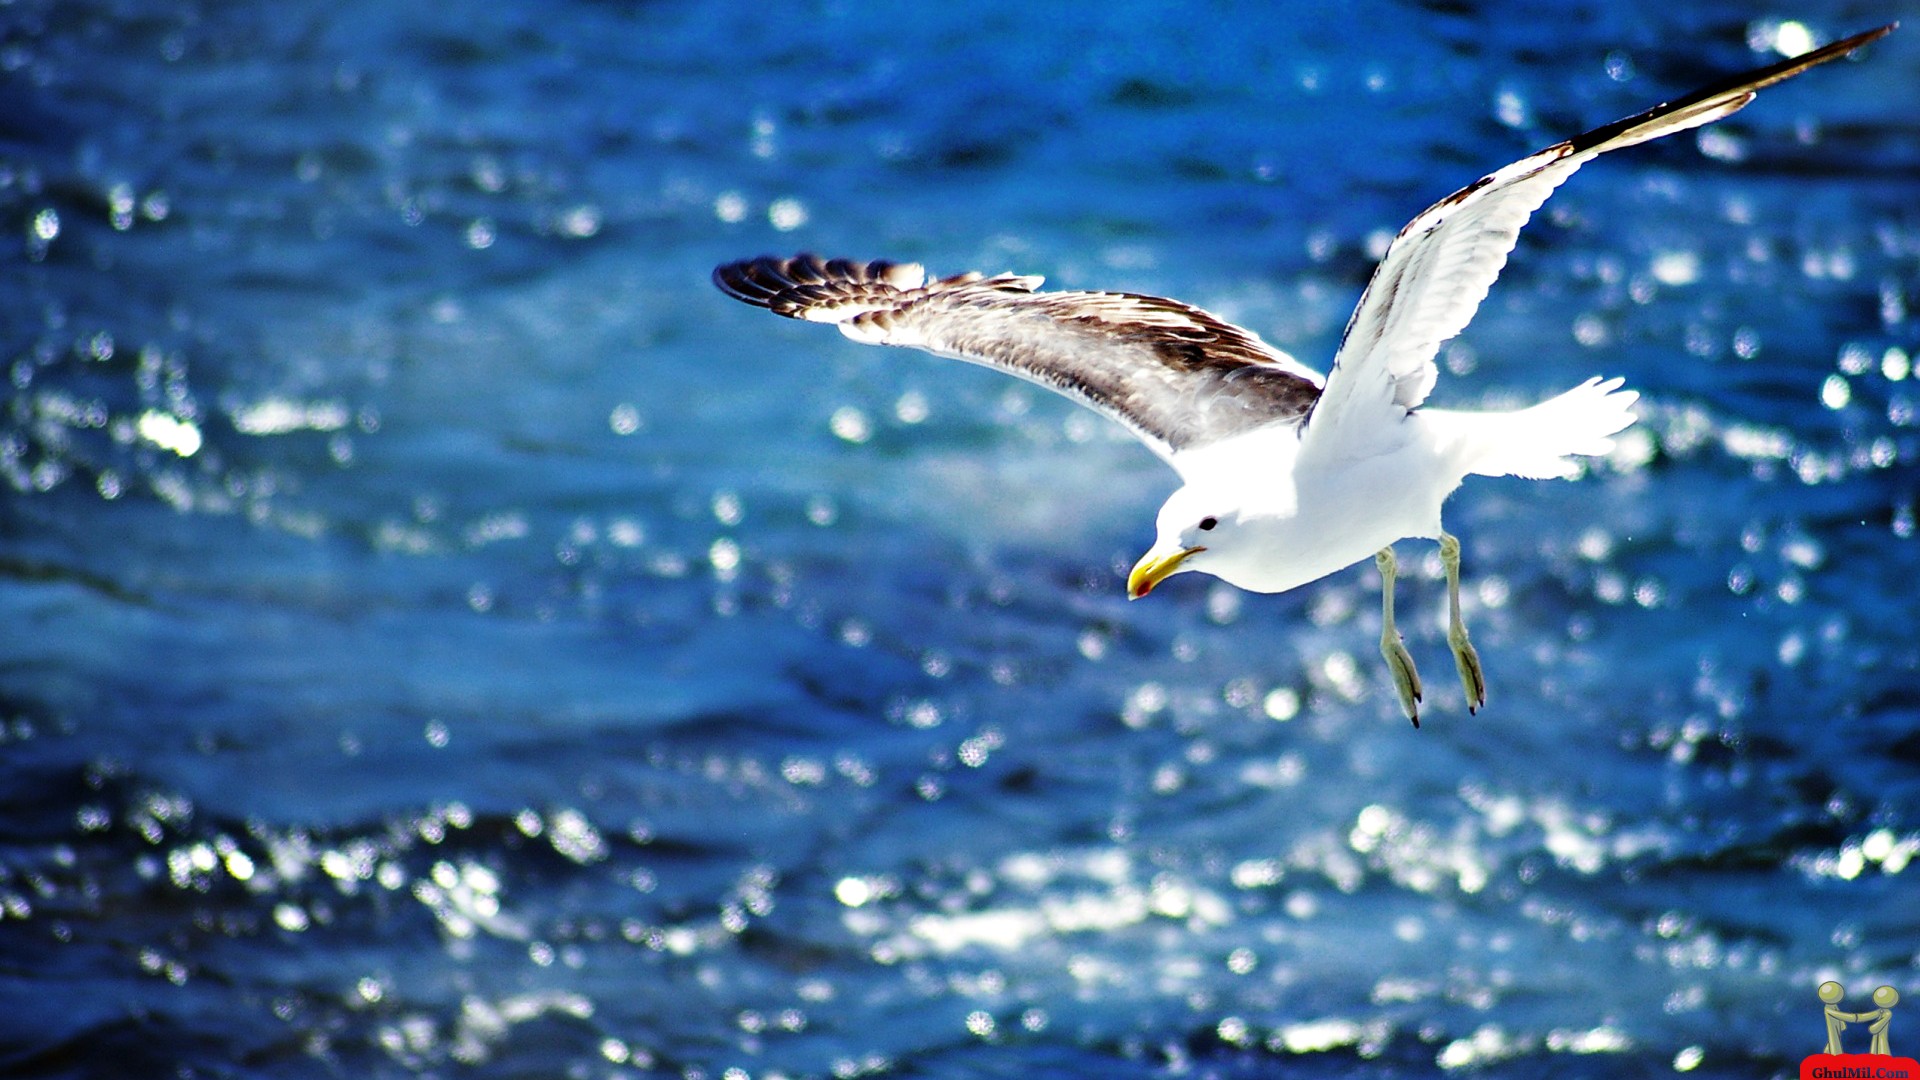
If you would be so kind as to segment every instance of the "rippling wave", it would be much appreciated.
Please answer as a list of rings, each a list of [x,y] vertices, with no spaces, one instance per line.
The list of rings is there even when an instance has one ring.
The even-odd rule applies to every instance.
[[[1386,240],[1428,201],[1529,150],[1790,49],[1865,27],[1843,4],[1757,18],[1737,4],[1654,12],[1584,5],[1553,21],[1387,1],[1274,14],[1129,6],[1035,18],[1017,10],[563,4],[518,9],[17,0],[0,6],[0,361],[0,1071],[17,1076],[1080,1076],[1785,1074],[1822,1043],[1817,984],[1920,993],[1909,869],[1920,843],[1920,647],[1915,641],[1917,147],[1910,31],[1768,94],[1733,122],[1591,166],[1540,215],[1473,328],[1446,350],[1438,398],[1463,405],[1523,402],[1605,372],[1643,391],[1642,422],[1578,483],[1477,482],[1450,503],[1492,700],[1478,717],[1436,685],[1426,727],[1409,731],[1376,669],[1376,579],[1359,569],[1275,598],[1184,579],[1133,605],[1121,586],[1171,476],[1098,418],[981,370],[869,349],[735,307],[706,284],[716,261],[806,248],[1189,298],[1322,365]],[[1403,546],[1409,646],[1435,657],[1444,631],[1438,556]]]

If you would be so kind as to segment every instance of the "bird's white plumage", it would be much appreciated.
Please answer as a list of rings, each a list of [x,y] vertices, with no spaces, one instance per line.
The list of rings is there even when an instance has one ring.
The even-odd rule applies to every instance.
[[[1731,115],[1753,101],[1759,89],[1843,54],[1892,29],[1888,26],[1722,83],[1550,147],[1495,172],[1428,208],[1406,225],[1389,246],[1349,322],[1316,414],[1325,420],[1341,414],[1352,404],[1364,409],[1378,408],[1379,387],[1372,379],[1348,381],[1362,369],[1378,365],[1390,380],[1392,403],[1404,410],[1422,405],[1438,379],[1435,358],[1441,345],[1465,328],[1489,292],[1532,214],[1584,164],[1607,152],[1696,128]]]
[[[762,258],[720,266],[713,279],[730,296],[789,317],[831,323],[855,341],[912,347],[993,367],[1052,388],[1118,420],[1173,466],[1185,482],[1159,512],[1156,543],[1136,568],[1128,586],[1136,597],[1173,572],[1201,570],[1253,591],[1274,592],[1304,584],[1377,553],[1387,586],[1382,645],[1408,713],[1418,718],[1419,682],[1393,631],[1391,543],[1410,536],[1441,539],[1454,609],[1449,637],[1471,705],[1485,699],[1477,662],[1458,615],[1458,545],[1440,529],[1440,505],[1467,475],[1567,476],[1578,472],[1574,457],[1606,453],[1614,434],[1631,424],[1634,395],[1617,380],[1593,380],[1531,408],[1510,412],[1459,412],[1423,407],[1436,384],[1438,348],[1466,327],[1501,271],[1528,219],[1579,167],[1604,153],[1710,123],[1741,109],[1762,89],[1891,32],[1888,25],[1737,77],[1555,145],[1484,177],[1418,214],[1393,240],[1362,296],[1325,379],[1246,330],[1190,305],[1157,297],[1103,292],[1040,292],[1037,276],[967,274],[930,281],[917,264]]]
[[[996,368],[1063,393],[1122,423],[1177,469],[1185,453],[1274,423],[1296,427],[1319,395],[1322,377],[1252,333],[1191,305],[1158,297],[1106,292],[1036,292],[1042,280],[1035,276],[965,274],[927,282],[917,266],[802,257],[764,258],[721,266],[714,280],[729,295],[789,317],[836,324],[850,338],[869,343],[911,347]]]

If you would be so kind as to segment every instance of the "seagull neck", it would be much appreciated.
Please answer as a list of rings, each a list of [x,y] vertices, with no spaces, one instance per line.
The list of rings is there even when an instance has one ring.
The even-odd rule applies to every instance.
[[[1228,485],[1235,488],[1245,485],[1263,487],[1292,476],[1300,445],[1298,425],[1275,425],[1258,428],[1179,453],[1172,460],[1172,464],[1190,486]]]

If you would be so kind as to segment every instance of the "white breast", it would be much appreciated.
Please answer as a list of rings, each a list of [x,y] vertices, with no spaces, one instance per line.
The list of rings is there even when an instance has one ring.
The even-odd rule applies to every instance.
[[[1289,467],[1283,475],[1264,479],[1244,475],[1242,491],[1261,494],[1247,500],[1232,542],[1211,548],[1203,569],[1245,590],[1270,593],[1296,588],[1373,556],[1378,550],[1401,539],[1439,536],[1441,504],[1462,479],[1461,471],[1430,440],[1415,437],[1389,453],[1298,473]]]

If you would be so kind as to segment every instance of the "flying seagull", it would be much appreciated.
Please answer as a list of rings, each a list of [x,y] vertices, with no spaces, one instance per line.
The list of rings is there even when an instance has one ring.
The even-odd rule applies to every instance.
[[[1174,573],[1202,570],[1248,591],[1281,593],[1373,556],[1383,580],[1381,649],[1405,712],[1417,728],[1422,683],[1394,622],[1395,540],[1437,539],[1447,580],[1450,646],[1471,712],[1486,704],[1485,680],[1459,607],[1460,544],[1441,527],[1441,504],[1468,476],[1571,477],[1579,471],[1574,457],[1607,453],[1614,435],[1631,424],[1636,393],[1597,377],[1543,403],[1512,412],[1442,410],[1424,405],[1437,380],[1437,349],[1467,325],[1498,275],[1528,218],[1582,165],[1601,154],[1714,122],[1744,108],[1760,90],[1888,34],[1893,23],[1728,80],[1542,150],[1460,189],[1418,215],[1393,239],[1349,322],[1329,374],[1323,377],[1244,329],[1175,299],[1110,292],[1040,292],[1040,276],[970,273],[930,280],[917,263],[762,257],[718,266],[712,280],[726,295],[786,317],[833,324],[854,341],[915,348],[992,367],[1060,392],[1125,425],[1176,471],[1184,482],[1157,514],[1157,540],[1130,572],[1127,592],[1137,600]]]

